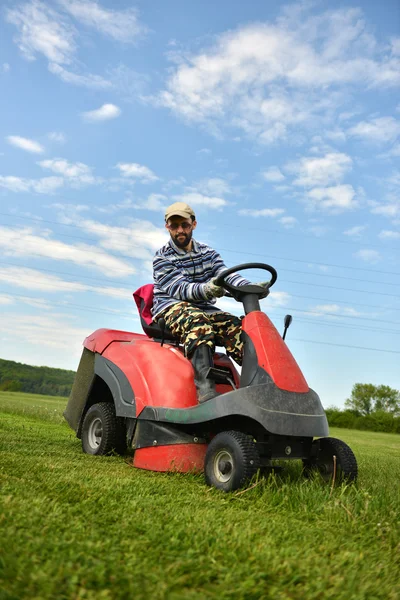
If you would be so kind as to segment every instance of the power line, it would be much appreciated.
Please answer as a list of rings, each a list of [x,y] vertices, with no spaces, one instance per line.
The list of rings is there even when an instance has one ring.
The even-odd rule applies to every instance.
[[[398,295],[368,290],[357,290],[349,288],[344,288],[307,282],[284,280],[288,283],[294,283],[300,285],[310,285],[314,286],[353,292],[388,296],[396,298],[400,298]],[[106,257],[112,256],[120,260],[121,260],[121,256],[127,258],[133,259],[135,257],[129,257],[126,255],[117,255],[113,253],[95,250],[91,249],[92,250],[85,250],[86,253],[97,254]],[[42,258],[53,258],[39,253],[35,254],[31,252],[30,256],[38,256]],[[331,278],[336,276],[328,274],[329,275],[319,274],[313,274],[307,273],[307,275],[314,275],[327,276]],[[377,284],[377,282],[366,280],[359,280],[365,283],[370,283]],[[113,267],[113,271],[126,271],[124,269]],[[385,283],[382,285],[400,285],[400,284]],[[72,263],[71,259],[64,258],[63,260],[68,260]],[[29,242],[36,244],[40,244],[40,242]],[[87,267],[89,265],[78,265]],[[65,237],[70,237],[72,236],[65,235]],[[350,278],[354,281],[357,281],[353,278]]]
[[[59,275],[66,275],[78,279],[88,279],[92,281],[101,282],[102,284],[107,283],[114,284],[119,283],[114,280],[103,278],[97,278],[84,275],[79,275],[62,271],[37,267],[35,267],[34,270],[58,274]],[[356,302],[352,302],[330,298],[326,298],[312,297],[290,293],[291,297],[322,301],[333,302],[341,304],[349,304],[353,306],[360,306],[370,308],[383,309],[382,305],[373,305]],[[0,261],[0,264],[14,266],[18,268],[31,268],[29,267],[22,267],[18,264],[5,261]],[[121,289],[125,289],[132,293],[132,288],[124,285],[117,285]],[[396,311],[400,310],[400,308],[390,307],[385,306],[384,309]],[[334,288],[337,289],[347,289],[345,288]]]
[[[388,323],[394,325],[400,325],[400,322],[390,321],[392,320],[387,320],[372,318],[367,316],[365,317],[357,315],[358,316],[346,315],[337,315],[336,313],[332,313],[324,312],[323,315],[326,316],[332,316],[338,318],[338,317],[346,319],[355,319],[366,320],[375,322]],[[303,313],[312,314],[312,310],[308,310],[300,309],[292,307],[284,307],[288,310],[297,311]]]
[[[375,273],[380,275],[385,274],[399,276],[400,272],[385,271],[363,267],[351,267],[347,265],[340,265],[329,263],[321,263],[310,260],[303,260],[287,257],[281,257],[268,253],[269,257],[275,259],[327,267],[364,271]],[[40,224],[43,223],[68,227],[72,227],[76,229],[82,229],[74,223],[64,223],[57,221],[48,220],[31,217],[0,212],[2,216],[19,218],[36,222]],[[220,251],[252,256],[260,257],[259,253],[244,252],[236,250],[221,248]],[[59,236],[86,241],[99,241],[95,238],[87,238],[58,233]],[[95,228],[89,227],[86,229],[94,231],[103,231],[106,233],[110,230],[106,227],[99,226]],[[269,229],[257,228],[246,228],[236,225],[231,225],[245,230],[249,230],[253,229],[265,232]],[[327,275],[320,273],[313,273],[313,275],[338,277],[340,276]],[[136,238],[147,239],[147,237],[136,234]],[[130,247],[130,244],[121,243],[121,247]],[[120,256],[124,256],[132,259],[133,257],[121,254]],[[349,241],[343,240],[344,243],[354,243]],[[384,285],[398,285],[388,283]],[[308,237],[315,239],[312,235]]]
[[[292,338],[291,337],[292,341],[296,341],[306,343],[312,343],[332,346],[348,348],[355,349],[364,350],[368,350],[378,352],[392,353],[396,354],[400,354],[400,351],[391,350],[375,348],[349,345],[339,344],[314,340],[306,340],[300,339]]]
[[[285,283],[292,283],[300,285],[304,285],[317,287],[321,287],[338,290],[353,292],[379,295],[392,297],[395,298],[400,298],[400,296],[392,294],[382,292],[378,292],[370,290],[357,290],[349,288],[344,288],[319,284],[308,282],[301,282],[297,281],[285,280]]]
[[[319,319],[311,320],[313,319],[304,319],[304,317],[299,317],[299,320],[315,324],[323,324],[360,330],[387,333],[400,333],[398,330],[379,329],[366,327],[365,325],[355,325],[320,321]],[[114,311],[110,309],[99,309],[69,302],[63,302],[61,306],[72,306],[86,309],[92,312],[105,312],[110,314],[134,318],[132,315],[118,310]],[[352,318],[378,322],[389,323],[393,325],[400,325],[400,322],[396,322],[377,319],[372,319],[368,317],[363,317],[347,315],[339,315],[335,313],[324,313],[324,316],[332,316],[338,319],[345,318]],[[304,310],[292,307],[285,307],[285,310],[288,310],[294,313],[305,313],[311,317],[313,313],[309,310]],[[24,294],[10,294],[6,291],[0,290],[2,293],[16,297],[36,300],[36,298],[29,297]],[[275,307],[271,307],[271,311],[275,309]],[[90,291],[94,292],[94,290],[83,290],[86,291]],[[270,312],[268,309],[263,312]]]
[[[351,302],[344,300],[338,300],[335,298],[317,298],[314,296],[305,296],[298,294],[289,293],[294,298],[303,298],[307,300],[314,300],[324,302],[335,302],[341,304],[349,304],[353,306],[361,306],[365,308],[374,308],[383,309],[382,305],[374,304],[366,304],[358,302]],[[72,273],[68,273],[54,269],[45,269],[41,267],[35,267],[34,270],[38,271],[42,271],[46,273],[54,273],[58,275],[66,275],[75,279],[82,279],[84,280],[89,279],[92,281],[97,281],[103,284],[107,283],[115,284],[119,283],[112,279],[101,279],[98,277],[91,277],[84,275],[79,275]],[[0,261],[0,264],[13,266],[19,268],[31,268],[29,267],[22,267],[18,264],[5,261]],[[118,285],[119,288],[132,293],[132,288],[122,285]],[[385,309],[397,312],[400,308],[396,308],[392,306],[386,306]],[[345,288],[334,288],[337,289],[347,289]],[[74,281],[70,282],[74,284]]]
[[[286,237],[290,236],[311,239],[315,241],[315,236],[310,234],[300,233],[272,229],[265,227],[244,227],[241,225],[230,223],[225,221],[224,224],[226,228],[237,228],[248,231],[259,231],[263,233],[273,233],[278,235],[282,235]],[[359,245],[364,242],[353,240],[349,240],[330,238],[326,238],[322,241],[332,243],[337,243],[351,245]],[[35,220],[42,223],[55,223],[53,221],[20,215],[12,215],[9,213],[0,213],[3,216],[12,216],[18,218]],[[369,246],[378,247],[382,247],[382,244],[376,244],[368,242]],[[59,223],[62,225],[72,225],[74,224]]]
[[[346,348],[353,349],[368,350],[378,352],[392,353],[396,354],[400,354],[400,351],[377,348],[349,345],[333,343],[329,342],[325,342],[317,340],[307,340],[294,338],[290,338],[291,341],[296,341],[304,343],[312,343]],[[91,307],[82,306],[69,303],[65,303],[64,305],[79,307],[82,311],[82,309],[87,312],[103,313],[112,314],[119,317],[137,319],[136,316],[129,315],[126,313],[115,313],[109,310],[105,309],[98,309]],[[35,300],[34,298],[28,297],[24,295],[16,295],[14,296]]]

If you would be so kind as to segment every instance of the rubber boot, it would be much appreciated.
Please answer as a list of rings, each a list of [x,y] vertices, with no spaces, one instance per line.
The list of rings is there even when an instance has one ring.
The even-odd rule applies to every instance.
[[[209,345],[205,344],[202,344],[196,348],[192,356],[191,360],[195,373],[195,383],[197,391],[197,395],[199,403],[205,402],[218,395],[215,385],[215,382],[205,377],[209,368],[213,366],[213,354]]]

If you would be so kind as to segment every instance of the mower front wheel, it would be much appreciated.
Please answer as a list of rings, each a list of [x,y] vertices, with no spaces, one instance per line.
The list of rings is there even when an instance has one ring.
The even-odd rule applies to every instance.
[[[328,482],[334,479],[336,483],[347,482],[353,482],[357,479],[358,469],[356,458],[350,447],[344,442],[338,438],[327,437],[314,440],[313,445],[313,457],[303,460],[304,473],[308,478],[315,471],[319,472],[323,479]]]
[[[120,454],[124,453],[127,447],[126,440],[126,431],[123,419],[115,415],[115,408],[113,404],[108,402],[101,402],[90,407],[86,414],[83,422],[81,436],[82,444],[82,448],[85,453],[95,455],[105,455],[110,454],[113,450]]]
[[[226,431],[218,434],[213,438],[208,447],[205,458],[204,469],[206,483],[226,492],[235,490],[245,485],[255,474],[260,466],[260,460],[258,451],[256,445],[251,436],[245,434],[237,431]]]

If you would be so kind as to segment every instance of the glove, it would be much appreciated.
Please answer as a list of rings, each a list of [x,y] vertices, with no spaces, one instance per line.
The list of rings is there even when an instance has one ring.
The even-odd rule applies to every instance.
[[[215,280],[216,278],[211,279],[211,280],[204,284],[204,292],[207,298],[207,299],[218,298],[223,296],[225,292],[223,287],[222,289],[222,287],[215,284]]]

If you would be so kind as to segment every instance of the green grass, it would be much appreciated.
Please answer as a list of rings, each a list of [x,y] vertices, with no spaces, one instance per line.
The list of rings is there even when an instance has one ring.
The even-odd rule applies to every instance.
[[[142,599],[275,599],[394,600],[400,598],[400,535],[399,524],[400,436],[347,430],[332,430],[330,434],[351,444],[359,462],[360,476],[356,486],[331,488],[316,480],[308,481],[302,477],[299,462],[293,462],[281,476],[273,476],[242,493],[225,494],[206,487],[202,475],[160,474],[132,469],[128,457],[94,457],[83,454],[79,442],[62,419],[66,399],[2,392],[0,396],[0,474],[1,496],[0,537],[0,599]]]

